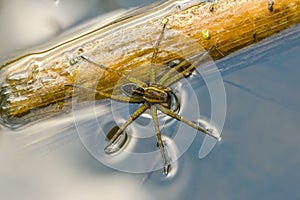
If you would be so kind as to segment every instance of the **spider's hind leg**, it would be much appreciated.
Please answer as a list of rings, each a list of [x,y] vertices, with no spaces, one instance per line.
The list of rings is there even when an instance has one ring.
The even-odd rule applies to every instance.
[[[109,154],[115,152],[116,147],[115,147],[118,142],[118,140],[127,127],[136,119],[148,109],[150,107],[146,104],[143,104],[145,105],[140,106],[130,117],[118,130],[110,140],[108,145],[105,147],[104,151]]]
[[[163,165],[163,171],[164,175],[168,175],[171,169],[171,166],[169,162],[169,157],[168,159],[167,153],[162,140],[160,131],[158,122],[157,113],[157,108],[154,106],[151,107],[151,112],[154,125],[155,130],[157,137],[157,144],[159,148],[161,154]]]
[[[168,115],[173,118],[177,119],[177,120],[182,122],[195,129],[202,132],[203,133],[212,137],[219,141],[221,140],[221,138],[220,134],[209,129],[204,128],[193,122],[186,119],[167,108],[162,106],[163,105],[157,105],[157,109],[158,109],[165,114]]]

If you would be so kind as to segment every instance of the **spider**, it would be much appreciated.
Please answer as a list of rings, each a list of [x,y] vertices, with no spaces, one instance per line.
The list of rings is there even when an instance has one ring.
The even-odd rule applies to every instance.
[[[87,62],[100,68],[108,72],[117,74],[119,76],[125,79],[128,83],[122,85],[121,90],[125,95],[116,95],[107,93],[103,91],[95,91],[98,95],[106,97],[119,102],[141,104],[126,121],[115,133],[109,140],[107,145],[104,150],[108,153],[112,151],[114,144],[117,143],[118,139],[125,131],[125,130],[131,123],[148,110],[152,118],[157,139],[157,145],[160,151],[163,164],[163,173],[166,175],[170,172],[171,166],[167,158],[162,139],[158,121],[158,111],[159,111],[175,119],[184,123],[193,128],[218,140],[220,140],[220,136],[215,134],[211,129],[203,128],[196,123],[188,120],[177,114],[171,108],[173,92],[170,86],[179,80],[188,76],[196,67],[192,64],[185,60],[174,60],[170,69],[160,77],[157,76],[155,69],[155,63],[159,50],[159,46],[162,40],[168,22],[168,18],[161,21],[162,29],[158,38],[155,44],[151,59],[149,76],[148,78],[148,83],[126,74],[97,63],[93,61],[86,56],[82,55],[80,57]],[[208,53],[211,51],[212,47]]]

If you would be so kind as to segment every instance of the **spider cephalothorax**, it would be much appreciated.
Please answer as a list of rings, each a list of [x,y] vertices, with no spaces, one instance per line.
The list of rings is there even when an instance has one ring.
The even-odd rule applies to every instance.
[[[147,103],[150,105],[156,104],[160,104],[164,106],[165,107],[170,108],[171,104],[171,97],[173,94],[173,92],[171,88],[161,85],[153,84],[148,86],[142,87],[137,86],[137,85],[132,83],[122,85],[122,90],[128,97],[137,98],[141,98],[145,101],[142,103]]]
[[[167,103],[170,97],[169,93],[173,92],[172,91],[170,88],[159,85],[151,85],[145,88],[144,89],[144,93],[145,91],[143,98],[144,98],[146,102],[151,103]]]

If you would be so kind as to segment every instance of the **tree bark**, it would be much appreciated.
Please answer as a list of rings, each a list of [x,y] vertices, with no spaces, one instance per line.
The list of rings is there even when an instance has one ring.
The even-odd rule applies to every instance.
[[[2,65],[0,69],[1,85],[0,108],[1,120],[4,125],[15,128],[21,124],[57,114],[64,110],[70,109],[70,99],[79,94],[73,91],[74,87],[88,88],[87,95],[92,90],[96,90],[111,93],[114,87],[121,77],[116,73],[105,71],[78,56],[83,55],[94,62],[121,73],[132,73],[131,76],[138,77],[145,81],[160,33],[164,35],[158,48],[158,54],[154,64],[166,66],[170,61],[178,59],[189,59],[208,50],[213,60],[217,60],[229,54],[279,32],[300,21],[300,0],[276,0],[272,1],[262,0],[221,0],[219,1],[202,3],[186,8],[172,1],[134,12],[120,19],[101,27],[79,33],[73,37],[37,51],[27,53]],[[166,29],[162,31],[161,21],[167,19]],[[95,99],[106,98],[98,94]]]

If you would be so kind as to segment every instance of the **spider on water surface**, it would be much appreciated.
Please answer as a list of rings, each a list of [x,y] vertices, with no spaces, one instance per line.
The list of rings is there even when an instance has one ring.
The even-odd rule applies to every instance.
[[[157,71],[155,70],[159,47],[163,38],[167,23],[168,23],[168,18],[161,21],[162,29],[157,39],[153,48],[148,76],[147,81],[143,81],[140,79],[114,69],[109,68],[93,61],[88,57],[84,55],[80,55],[80,59],[98,67],[110,73],[113,73],[127,81],[125,83],[120,85],[121,95],[111,94],[102,90],[94,91],[99,95],[120,102],[136,104],[141,104],[122,125],[115,131],[114,135],[110,138],[108,143],[104,150],[107,154],[113,152],[114,147],[120,137],[125,131],[128,126],[140,116],[147,111],[148,111],[152,119],[157,139],[157,145],[160,151],[163,164],[163,171],[166,176],[170,172],[171,166],[167,158],[166,151],[162,139],[158,119],[158,111],[186,124],[191,127],[218,140],[221,139],[220,135],[211,130],[212,129],[205,128],[194,122],[188,120],[177,114],[172,105],[175,94],[170,86],[179,80],[188,76],[196,69],[197,61],[196,64],[192,64],[188,61],[184,59],[176,60],[169,62],[170,68],[165,73],[160,76],[157,75]],[[203,55],[197,55],[194,60],[199,61],[203,59]],[[207,56],[213,48],[213,47],[207,52]]]

